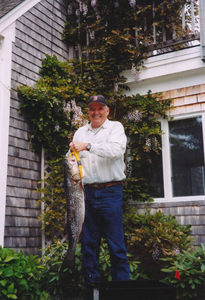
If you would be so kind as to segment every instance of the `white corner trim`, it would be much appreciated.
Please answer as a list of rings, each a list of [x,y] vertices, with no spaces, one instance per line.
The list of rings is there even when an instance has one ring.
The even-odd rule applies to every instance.
[[[3,17],[0,20],[0,33],[14,22],[20,17],[24,14],[30,9],[42,0],[26,0],[17,6]]]
[[[15,37],[15,24],[13,23],[2,32],[0,32],[0,85],[0,146],[1,144],[0,151],[0,204],[0,245],[4,247],[4,235],[5,219],[6,197],[7,176],[8,160],[8,151],[9,129],[10,105],[11,71],[12,46],[12,43]]]

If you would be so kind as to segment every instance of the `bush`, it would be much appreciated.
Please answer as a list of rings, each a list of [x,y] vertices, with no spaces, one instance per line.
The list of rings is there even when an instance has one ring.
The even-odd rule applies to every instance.
[[[80,245],[77,245],[76,252],[75,265],[75,269],[73,273],[71,270],[66,269],[61,272],[61,266],[68,248],[68,243],[62,243],[59,241],[56,243],[46,247],[45,252],[42,257],[42,262],[45,267],[43,277],[41,283],[41,289],[45,291],[50,295],[50,299],[61,300],[65,300],[68,296],[78,294],[81,292],[83,284],[82,271],[81,254],[80,249]]]
[[[111,264],[109,252],[107,243],[106,242],[103,238],[100,246],[99,265],[101,276],[101,280],[106,281],[110,281],[112,280],[111,271]],[[130,275],[130,279],[133,280],[137,280],[137,278],[141,278],[146,279],[149,278],[144,274],[140,270],[139,266],[141,262],[137,260],[134,256],[128,253],[127,255],[129,260]]]
[[[199,299],[203,296],[204,292],[205,268],[205,245],[201,243],[201,247],[197,247],[192,251],[183,251],[177,255],[177,257],[164,258],[163,261],[168,264],[161,270],[168,275],[163,279],[163,282],[175,285],[178,289],[177,295],[177,299],[189,299],[187,298]],[[180,280],[174,277],[178,269],[180,276]]]
[[[161,211],[157,211],[155,214],[151,214],[148,208],[145,214],[137,214],[137,211],[135,207],[129,207],[125,210],[124,217],[124,222],[125,234],[127,238],[127,244],[128,252],[134,255],[141,263],[139,268],[152,279],[160,279],[163,275],[160,270],[164,263],[159,258],[171,257],[175,256],[180,251],[189,249],[192,242],[190,235],[190,226],[183,226],[178,224],[174,216],[170,215],[165,216]]]
[[[69,299],[68,296],[71,297],[75,297],[83,293],[83,284],[84,286],[83,277],[82,267],[81,252],[81,248],[79,243],[76,249],[75,263],[75,267],[74,271],[66,269],[62,271],[60,270],[66,252],[69,244],[58,242],[47,247],[44,254],[42,258],[43,265],[45,266],[44,271],[43,277],[41,281],[41,290],[45,291],[50,295],[49,299],[62,300]],[[101,278],[101,280],[110,281],[112,280],[111,271],[110,269],[111,265],[108,247],[104,239],[102,239],[99,256],[99,263]],[[139,272],[139,266],[140,262],[135,259],[132,255],[128,254],[129,259],[129,263],[131,275],[131,279],[135,280],[139,277],[144,278],[148,278],[144,274]]]
[[[41,261],[39,257],[28,254],[25,256],[21,250],[16,254],[12,249],[6,248],[2,248],[0,245],[0,300],[11,299],[30,300],[34,299],[35,300],[39,299],[43,300],[47,298],[45,293],[42,294],[39,288],[39,283],[44,267],[40,265]]]

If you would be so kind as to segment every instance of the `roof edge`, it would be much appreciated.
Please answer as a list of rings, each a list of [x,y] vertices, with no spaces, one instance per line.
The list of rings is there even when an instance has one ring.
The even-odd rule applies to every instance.
[[[21,3],[18,5],[4,16],[0,19],[0,33],[4,30],[14,22],[25,13],[30,9],[41,1],[42,0],[25,0],[25,1]]]

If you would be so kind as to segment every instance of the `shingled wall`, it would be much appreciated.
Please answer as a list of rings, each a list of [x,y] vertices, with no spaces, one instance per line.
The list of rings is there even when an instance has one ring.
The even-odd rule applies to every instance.
[[[16,93],[17,86],[22,85],[34,86],[39,77],[39,70],[43,58],[45,58],[45,54],[53,55],[57,55],[58,59],[62,61],[69,57],[66,45],[61,41],[62,33],[66,19],[66,8],[63,0],[43,0],[27,12],[16,21],[16,39],[13,45],[12,62],[12,83],[10,117],[9,146],[8,169],[6,206],[5,233],[5,237],[4,246],[14,248],[17,252],[20,248],[25,252],[27,251],[34,254],[39,254],[38,250],[42,248],[41,241],[41,225],[37,218],[40,213],[40,207],[36,207],[36,200],[39,199],[39,194],[35,192],[41,178],[41,153],[32,152],[32,145],[29,144],[29,126],[25,115],[19,115],[20,101]]]

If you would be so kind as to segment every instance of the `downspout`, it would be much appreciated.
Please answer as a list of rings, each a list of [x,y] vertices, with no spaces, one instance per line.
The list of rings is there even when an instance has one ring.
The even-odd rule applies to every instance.
[[[200,25],[200,34],[201,50],[201,58],[204,63],[205,61],[205,0],[199,0],[199,9]]]

